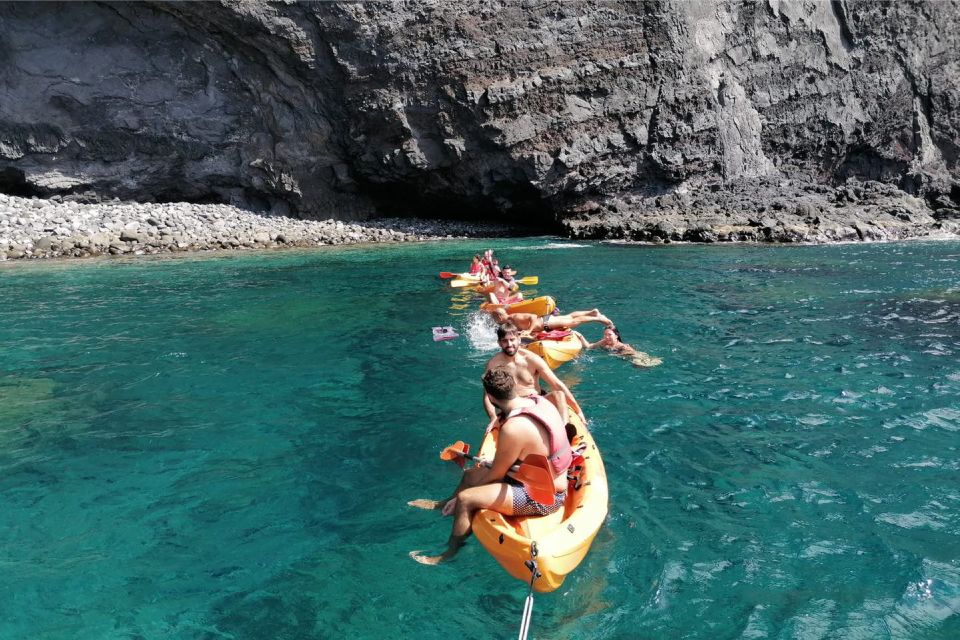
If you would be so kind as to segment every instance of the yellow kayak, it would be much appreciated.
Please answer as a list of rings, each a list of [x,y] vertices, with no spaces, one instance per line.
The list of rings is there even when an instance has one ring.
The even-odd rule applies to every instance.
[[[556,369],[562,364],[571,360],[577,357],[582,349],[582,344],[576,335],[572,333],[559,339],[546,339],[533,342],[525,346],[525,348],[543,358],[551,369]]]
[[[571,410],[569,420],[577,430],[571,442],[575,453],[574,472],[578,463],[576,452],[580,451],[583,458],[579,478],[571,481],[564,508],[550,515],[534,517],[527,516],[517,517],[507,516],[491,510],[480,510],[472,520],[473,532],[477,539],[510,575],[528,584],[532,575],[524,562],[531,560],[531,550],[534,542],[537,550],[536,562],[541,575],[532,585],[536,592],[549,592],[558,588],[568,574],[576,568],[586,555],[595,536],[606,518],[608,507],[608,489],[605,469],[598,449],[591,435],[577,415]],[[495,428],[485,438],[478,453],[481,458],[493,459],[499,430]]]
[[[508,314],[517,313],[531,313],[540,316],[549,315],[556,307],[555,300],[549,296],[542,296],[507,305],[503,307]],[[495,305],[488,302],[481,305],[481,310],[489,310],[502,305]]]

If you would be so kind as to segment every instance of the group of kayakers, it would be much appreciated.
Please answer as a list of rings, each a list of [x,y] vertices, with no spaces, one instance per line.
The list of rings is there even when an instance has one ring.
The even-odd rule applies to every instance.
[[[490,303],[494,305],[488,311],[498,325],[511,321],[519,330],[522,338],[534,339],[538,334],[552,331],[573,330],[585,323],[596,322],[606,325],[601,339],[591,343],[579,332],[573,331],[584,349],[603,348],[613,354],[630,359],[638,366],[654,366],[661,361],[639,352],[630,345],[623,342],[619,331],[611,320],[596,309],[560,314],[556,313],[540,316],[529,313],[509,313],[500,305],[513,304],[524,300],[520,292],[515,270],[509,264],[501,269],[492,251],[488,249],[482,254],[475,254],[471,266],[471,274],[479,275]]]
[[[564,503],[571,450],[567,434],[570,410],[576,413],[583,425],[586,419],[571,390],[559,378],[543,358],[522,347],[522,338],[534,339],[545,332],[570,331],[588,322],[604,324],[604,337],[593,344],[575,332],[585,349],[601,347],[621,355],[635,354],[636,350],[622,342],[612,321],[597,309],[541,316],[533,313],[510,313],[503,305],[512,302],[520,287],[514,282],[515,271],[509,265],[501,268],[490,250],[472,257],[471,275],[478,277],[480,282],[497,288],[487,288],[491,304],[487,309],[497,324],[496,335],[500,351],[487,362],[483,376],[483,405],[490,420],[486,431],[499,429],[495,456],[492,460],[478,460],[473,468],[465,470],[460,483],[446,500],[413,500],[409,504],[422,509],[440,510],[444,516],[453,516],[453,525],[446,549],[434,557],[415,551],[409,555],[422,564],[436,564],[453,557],[471,533],[472,519],[479,509],[489,509],[506,515],[546,515],[558,510]],[[533,499],[524,483],[517,480],[518,462],[542,454],[549,462],[550,477],[555,488],[554,499],[548,504]],[[505,287],[509,302],[501,296]]]
[[[469,270],[469,274],[480,277],[481,281],[485,282],[501,275],[502,270],[499,265],[499,259],[493,256],[493,250],[488,249],[482,254],[474,254]]]
[[[510,265],[500,266],[498,258],[493,255],[493,251],[489,249],[482,254],[474,254],[468,275],[477,279],[479,290],[487,296],[488,301],[494,304],[510,304],[524,300],[519,288],[520,283],[516,280],[516,270]]]
[[[444,500],[413,500],[409,505],[425,509],[435,509],[455,518],[445,551],[435,556],[427,556],[418,551],[410,552],[411,557],[422,564],[437,564],[454,556],[471,533],[473,517],[479,509],[489,509],[508,515],[548,515],[562,507],[566,498],[568,469],[573,456],[567,436],[568,406],[573,407],[585,422],[572,393],[540,357],[520,347],[520,331],[513,325],[505,322],[496,329],[501,351],[490,359],[483,375],[483,403],[490,420],[486,432],[500,428],[494,460],[478,460],[474,467],[466,470],[452,495]],[[530,455],[544,456],[549,462],[549,470],[554,489],[553,501],[534,500],[528,487],[510,471]],[[541,386],[541,380],[552,388],[548,394]]]

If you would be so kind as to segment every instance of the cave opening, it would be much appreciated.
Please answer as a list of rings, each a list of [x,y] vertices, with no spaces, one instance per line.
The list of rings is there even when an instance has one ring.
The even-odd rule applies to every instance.
[[[542,198],[540,193],[530,186],[522,183],[500,183],[488,193],[480,196],[472,196],[451,191],[442,191],[415,183],[380,183],[366,182],[358,188],[374,201],[379,215],[389,217],[433,218],[469,222],[483,222],[507,225],[516,229],[518,235],[550,235],[563,232],[549,201]]]
[[[191,191],[189,192],[178,190],[165,189],[154,194],[152,200],[158,203],[185,203],[201,205],[216,204],[230,204],[229,199],[221,194],[211,191],[205,192],[197,192]]]
[[[48,195],[28,182],[24,172],[13,167],[6,167],[0,170],[0,193],[7,195],[26,198],[37,197],[42,197]]]

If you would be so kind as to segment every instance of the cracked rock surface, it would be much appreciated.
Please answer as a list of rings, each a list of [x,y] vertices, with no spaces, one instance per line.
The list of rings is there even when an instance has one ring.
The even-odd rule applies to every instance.
[[[2,81],[0,85],[0,192],[87,203],[111,200],[231,205],[279,217],[354,220],[394,215],[513,221],[521,217],[575,237],[667,241],[830,241],[956,234],[960,212],[960,6],[955,2],[802,1],[495,2],[348,3],[8,3],[0,5]]]

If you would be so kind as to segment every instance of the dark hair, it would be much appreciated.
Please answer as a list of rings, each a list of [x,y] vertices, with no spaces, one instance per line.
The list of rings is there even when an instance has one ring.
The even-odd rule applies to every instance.
[[[501,340],[509,334],[516,334],[520,332],[514,323],[512,321],[508,321],[498,326],[496,331],[498,340]]]
[[[504,367],[497,367],[486,372],[483,377],[482,380],[485,391],[493,398],[497,400],[508,400],[514,397],[515,381],[513,375]]]

